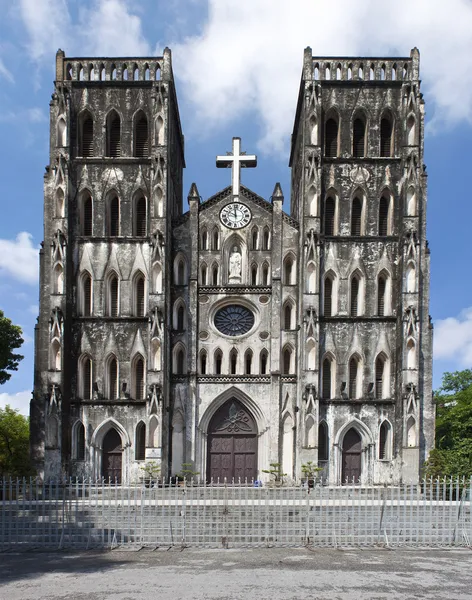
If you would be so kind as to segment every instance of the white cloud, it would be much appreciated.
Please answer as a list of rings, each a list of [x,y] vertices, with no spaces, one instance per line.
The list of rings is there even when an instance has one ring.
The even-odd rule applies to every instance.
[[[70,17],[66,0],[20,0],[20,14],[26,29],[29,36],[29,40],[28,47],[31,59],[38,62],[46,56],[49,56],[56,51],[63,41],[67,39],[67,33],[70,27]]]
[[[2,59],[0,59],[0,76],[7,80],[11,83],[14,83],[14,78],[12,74],[7,68],[4,63]]]
[[[33,246],[31,233],[26,232],[20,232],[17,236],[15,240],[0,239],[0,274],[5,273],[17,280],[30,284],[36,284],[38,280],[39,269],[38,264],[39,260],[37,248]]]
[[[16,410],[19,410],[20,413],[26,416],[29,416],[29,406],[31,398],[31,391],[27,390],[13,394],[4,393],[0,393],[0,407],[3,408],[7,405]]]
[[[261,148],[269,152],[279,152],[288,142],[292,127],[304,47],[312,44],[314,56],[345,55],[409,55],[411,47],[418,46],[421,52],[421,73],[430,109],[434,100],[435,119],[452,123],[462,120],[472,121],[472,4],[467,0],[451,0],[446,4],[441,0],[398,0],[394,3],[386,3],[375,0],[340,0],[333,2],[326,0],[254,0],[236,3],[232,0],[209,0],[208,21],[200,34],[170,45],[174,51],[176,76],[184,81],[183,90],[195,107],[198,127],[213,128],[254,108],[259,114],[263,127]]]
[[[471,367],[472,363],[472,307],[464,309],[457,317],[451,317],[441,320],[435,321],[434,340],[434,358],[437,360],[453,360],[457,362],[460,367]]]

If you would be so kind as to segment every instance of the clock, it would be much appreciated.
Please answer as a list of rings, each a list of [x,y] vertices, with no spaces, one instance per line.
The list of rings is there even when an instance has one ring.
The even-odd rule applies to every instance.
[[[223,207],[220,213],[220,219],[223,225],[231,229],[237,229],[247,226],[251,220],[252,216],[250,209],[244,204],[237,202],[233,202]]]

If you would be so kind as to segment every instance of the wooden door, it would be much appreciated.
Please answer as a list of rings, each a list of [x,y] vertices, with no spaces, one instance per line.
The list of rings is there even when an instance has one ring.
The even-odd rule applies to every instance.
[[[362,444],[361,437],[353,427],[344,436],[342,456],[342,483],[344,484],[359,483],[361,475],[361,458]]]
[[[108,431],[103,441],[102,462],[102,475],[106,481],[110,480],[113,483],[121,483],[122,479],[122,444],[121,437],[116,430],[113,428]]]
[[[216,481],[249,480],[257,479],[257,428],[254,418],[239,401],[232,399],[224,404],[215,414],[210,422],[208,435],[207,479]]]

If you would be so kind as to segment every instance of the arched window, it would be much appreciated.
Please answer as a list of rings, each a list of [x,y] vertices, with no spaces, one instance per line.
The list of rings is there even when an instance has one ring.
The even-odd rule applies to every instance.
[[[175,317],[176,317],[175,327],[177,331],[184,331],[185,329],[185,309],[182,303],[178,305],[176,313]]]
[[[306,293],[316,293],[316,267],[314,263],[310,262],[307,267],[306,276]]]
[[[186,265],[185,261],[183,257],[177,257],[174,266],[174,281],[176,285],[185,285],[186,281]]]
[[[91,196],[86,192],[82,197],[81,209],[80,214],[80,231],[81,235],[86,236],[92,236],[93,232],[93,209],[92,200]]]
[[[116,80],[117,78],[117,70],[115,65],[113,63],[110,68],[111,74],[111,80]]]
[[[85,271],[80,279],[79,302],[79,311],[82,316],[87,317],[91,316],[92,312],[92,279],[89,273]]]
[[[269,250],[270,248],[270,233],[268,228],[266,227],[263,232],[262,249],[265,250]]]
[[[144,69],[145,69],[144,74],[144,80],[149,81],[150,79],[150,72],[149,65],[147,64],[145,64]]]
[[[208,232],[206,228],[202,228],[200,240],[200,246],[201,250],[207,250],[209,249],[208,242]]]
[[[161,347],[160,340],[154,337],[151,341],[151,354],[152,370],[161,370]]]
[[[382,66],[381,64],[380,76],[381,80],[385,80],[386,76],[386,68],[384,63]]]
[[[53,290],[54,288],[54,293],[59,294],[64,294],[64,270],[61,264],[57,264],[54,269],[53,273],[54,283]]]
[[[318,461],[325,461],[329,460],[329,443],[328,428],[326,422],[322,421],[318,427]]]
[[[353,69],[352,64],[349,64],[348,66],[347,75],[347,79],[350,80],[352,79],[353,73]]]
[[[415,267],[413,263],[409,263],[406,270],[406,292],[408,293],[412,293],[416,292],[416,272]]]
[[[61,118],[58,120],[57,127],[57,146],[62,147],[68,146],[67,145],[67,131],[65,119]]]
[[[375,65],[373,64],[371,64],[369,71],[369,78],[371,81],[375,79]]]
[[[245,353],[244,359],[245,369],[245,374],[251,374],[252,372],[253,353],[252,350],[248,349]]]
[[[318,197],[315,186],[311,185],[308,190],[307,195],[307,205],[309,210],[309,214],[312,216],[317,216],[317,201]]]
[[[139,356],[134,362],[134,398],[137,400],[143,400],[145,397],[144,360]]]
[[[207,354],[206,350],[202,350],[200,354],[200,374],[204,376],[207,372]]]
[[[392,135],[393,127],[392,119],[386,114],[381,120],[380,127],[380,157],[391,157],[393,153]]]
[[[120,203],[119,199],[116,195],[112,195],[108,198],[107,205],[106,234],[106,235],[111,237],[115,237],[119,236],[120,232]]]
[[[339,133],[338,120],[332,117],[327,120],[325,126],[325,157],[338,157],[338,137]]]
[[[353,156],[358,158],[366,156],[366,127],[365,120],[360,117],[356,117],[353,122],[353,147],[352,152]]]
[[[267,350],[263,349],[260,354],[260,373],[263,374],[267,374],[267,370],[268,354]]]
[[[235,375],[237,372],[237,364],[238,354],[237,350],[233,348],[230,352],[229,358],[230,374]]]
[[[324,286],[323,309],[323,314],[325,317],[329,317],[333,316],[333,286],[333,280],[331,277],[327,276],[324,281]]]
[[[342,79],[342,67],[341,63],[338,63],[336,70],[336,80],[338,80],[338,81]]]
[[[122,79],[125,81],[129,80],[128,79],[128,69],[126,65],[123,65],[122,68]]]
[[[351,278],[350,301],[350,313],[352,317],[356,317],[360,314],[359,307],[359,278],[356,274]]]
[[[222,364],[223,356],[221,350],[219,350],[219,349],[215,351],[214,356],[214,371],[216,375],[221,375],[222,373]]]
[[[133,79],[134,81],[138,81],[139,79],[139,69],[137,65],[135,64],[133,68]]]
[[[107,134],[106,143],[107,141],[106,150],[106,156],[114,158],[120,157],[121,153],[121,125],[120,118],[116,111],[111,111],[107,118]]]
[[[156,139],[157,145],[163,145],[164,143],[164,122],[161,116],[159,116],[156,120]]]
[[[362,63],[358,68],[358,78],[361,80],[365,79],[364,78],[364,71]]]
[[[412,146],[416,144],[416,121],[414,116],[410,115],[407,120],[407,145]]]
[[[149,421],[149,446],[155,448],[160,447],[160,439],[159,422],[156,416],[154,414]]]
[[[377,288],[378,292],[377,299],[377,315],[382,317],[386,315],[386,293],[387,281],[385,275],[380,274],[378,278],[378,283]]]
[[[145,460],[146,438],[146,427],[144,422],[140,421],[136,427],[135,444],[135,460]]]
[[[413,216],[417,214],[416,197],[415,189],[413,187],[409,187],[407,191],[406,208],[406,212],[408,216]]]
[[[335,234],[335,215],[336,203],[334,198],[330,197],[325,199],[324,204],[322,228],[322,233],[328,236],[331,236]]]
[[[217,264],[214,264],[212,268],[212,285],[218,285],[218,281],[219,269]]]
[[[332,398],[332,381],[333,377],[332,368],[332,362],[330,358],[326,357],[323,362],[322,367],[322,399],[328,399]]]
[[[389,235],[389,218],[390,198],[382,196],[379,203],[378,224],[378,232],[379,236],[385,236]]]
[[[113,273],[108,277],[107,284],[107,295],[106,300],[107,312],[108,316],[113,317],[117,317],[119,313],[119,284],[118,277]]]
[[[100,81],[105,81],[106,79],[106,70],[104,65],[102,63],[99,68],[99,77]]]
[[[218,250],[219,248],[219,231],[216,227],[213,231],[212,238],[212,249],[214,250]]]
[[[292,256],[287,256],[284,260],[283,270],[284,276],[284,285],[292,285],[294,282],[294,262]]]
[[[146,236],[147,228],[147,204],[146,200],[144,196],[140,196],[136,198],[134,204],[133,235],[138,237],[142,237]]]
[[[410,369],[415,369],[416,367],[416,349],[415,342],[411,339],[410,339],[407,344],[407,368]]]
[[[360,385],[359,386],[360,380],[360,362],[357,357],[353,356],[349,362],[349,399],[357,399],[360,395],[359,391]]]
[[[385,379],[386,363],[385,358],[381,355],[379,355],[376,360],[375,365],[375,399],[381,399],[385,397]]]
[[[351,236],[358,236],[362,235],[362,221],[363,203],[361,199],[357,197],[355,197],[352,202],[351,217]]]
[[[89,112],[86,112],[81,115],[80,119],[79,140],[79,156],[87,158],[93,156],[93,119]]]
[[[140,158],[144,158],[149,156],[149,142],[148,123],[147,118],[144,113],[140,112],[137,116],[135,120],[135,133],[134,137],[135,143],[135,156]]]
[[[138,273],[134,279],[134,315],[138,317],[145,317],[145,279],[142,273]]]
[[[291,348],[290,347],[286,347],[283,351],[283,374],[289,374],[294,372],[292,356],[293,358],[293,352]]]
[[[186,359],[185,352],[183,347],[178,347],[174,355],[174,373],[181,375],[185,374],[185,365]]]
[[[88,400],[92,399],[92,386],[93,382],[92,377],[92,361],[90,357],[86,355],[82,357],[80,362],[79,383],[79,393],[84,400]]]
[[[116,400],[119,395],[118,372],[118,365],[116,357],[112,356],[108,361],[107,366],[107,398],[111,400]]]
[[[251,232],[252,248],[253,250],[257,250],[258,248],[258,228],[256,227],[254,227]]]
[[[294,329],[292,318],[293,312],[293,308],[291,302],[287,302],[284,307],[283,318],[284,328],[285,330],[289,330]]]
[[[82,422],[78,421],[74,426],[73,435],[73,458],[76,460],[81,461],[85,460],[85,428]]]
[[[268,263],[264,263],[262,267],[262,285],[269,285],[269,266],[266,264]]]
[[[379,434],[379,460],[390,460],[391,456],[390,454],[391,444],[391,427],[388,421],[383,421],[380,427]]]
[[[201,285],[206,285],[207,283],[207,266],[204,262],[201,267]]]
[[[253,285],[253,286],[257,285],[257,266],[256,264],[252,264],[251,269],[251,285]]]

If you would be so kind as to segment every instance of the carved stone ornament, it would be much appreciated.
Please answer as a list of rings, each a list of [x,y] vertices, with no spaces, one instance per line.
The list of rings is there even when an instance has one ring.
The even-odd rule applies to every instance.
[[[350,171],[349,176],[352,182],[356,184],[363,184],[367,182],[370,178],[370,172],[364,167],[358,166]]]

